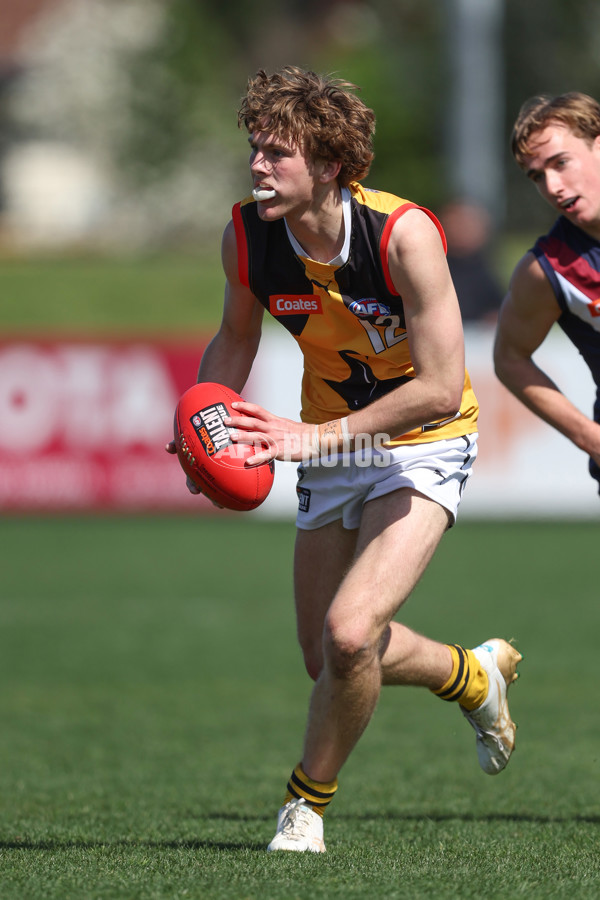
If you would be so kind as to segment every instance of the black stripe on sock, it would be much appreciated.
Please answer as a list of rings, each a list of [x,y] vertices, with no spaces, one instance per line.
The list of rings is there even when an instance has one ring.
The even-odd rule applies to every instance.
[[[293,787],[294,784],[301,789],[312,798],[315,797],[315,804],[321,804],[329,802],[334,795],[335,791],[329,791],[325,792],[319,791],[305,784],[297,775],[294,770],[288,783],[288,790],[297,797],[298,795]]]
[[[287,785],[287,790],[291,795],[297,799],[304,799],[310,806],[317,807],[326,807],[331,801],[334,795],[323,795],[327,798],[323,801],[320,801],[311,797],[308,798],[298,792],[293,786],[290,780]]]
[[[301,795],[296,791],[292,784],[291,780],[290,780],[287,785],[287,791],[293,796],[297,799],[303,799]]]
[[[459,659],[457,674],[452,684],[445,690],[439,693],[435,692],[441,699],[452,701],[461,696],[468,682],[469,674],[469,670],[468,657],[464,650],[460,645],[453,644],[448,645],[456,649]],[[456,691],[456,696],[453,695]]]

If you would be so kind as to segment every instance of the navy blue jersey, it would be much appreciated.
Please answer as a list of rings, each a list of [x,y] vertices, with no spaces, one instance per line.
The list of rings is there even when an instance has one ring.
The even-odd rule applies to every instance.
[[[581,354],[589,368],[597,388],[594,419],[600,423],[600,242],[593,238],[561,216],[547,235],[538,239],[532,250],[549,280],[562,313],[557,322]]]
[[[561,216],[547,235],[538,239],[532,250],[549,280],[561,310],[561,314],[558,323],[568,337],[577,348],[588,366],[596,385],[596,397],[594,407],[594,420],[600,424],[600,242],[593,238]],[[600,483],[600,468],[590,456],[589,466],[590,474]]]

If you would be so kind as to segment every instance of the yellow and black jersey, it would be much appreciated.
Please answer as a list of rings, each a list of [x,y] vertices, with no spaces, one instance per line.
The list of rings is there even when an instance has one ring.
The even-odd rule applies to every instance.
[[[292,245],[283,219],[267,223],[259,218],[254,200],[248,197],[232,209],[237,241],[239,278],[266,308],[296,338],[304,357],[301,420],[310,423],[320,423],[357,411],[415,376],[407,338],[402,300],[395,289],[389,273],[387,249],[392,228],[397,218],[417,205],[387,193],[366,189],[354,182],[350,187],[351,237],[348,259],[340,265],[318,262],[297,253]],[[478,405],[466,371],[460,416],[454,419],[421,427],[394,439],[393,443],[417,443],[455,437],[476,431]],[[428,210],[424,210],[436,224],[445,247],[445,238],[439,222]]]

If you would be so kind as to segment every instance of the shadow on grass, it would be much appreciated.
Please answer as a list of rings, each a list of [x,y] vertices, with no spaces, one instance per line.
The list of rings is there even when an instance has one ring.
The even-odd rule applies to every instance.
[[[144,848],[170,850],[246,850],[264,852],[264,842],[196,840],[162,840],[122,839],[113,841],[107,840],[81,840],[64,838],[40,840],[18,839],[7,841],[0,841],[0,850],[23,850],[50,851],[74,849],[125,848]],[[600,824],[600,815],[581,815],[561,816],[501,813],[478,816],[467,814],[399,814],[378,815],[373,814],[336,816],[336,821],[376,821],[380,820],[397,821],[425,821],[440,822],[455,821],[484,823],[499,821],[516,823],[521,822],[537,824],[565,824],[578,823],[596,825]],[[239,814],[215,814],[200,816],[198,820],[250,822],[271,821],[272,816],[247,816]]]
[[[556,824],[574,822],[579,822],[591,824],[600,824],[600,814],[595,815],[580,814],[560,816],[531,814],[525,813],[490,813],[483,815],[448,813],[388,813],[344,814],[335,814],[335,821],[377,821],[381,820],[400,821],[418,821],[425,820],[437,822],[453,821],[476,822],[506,821],[527,822],[541,824]],[[198,819],[247,822],[260,821],[271,821],[272,815],[253,816],[231,813],[214,813],[209,815],[197,816]]]
[[[55,839],[35,841],[18,839],[11,841],[0,841],[0,851],[8,850],[56,851],[74,849],[98,849],[105,848],[124,849],[128,848],[133,849],[196,850],[247,850],[264,852],[265,847],[264,842],[223,842],[207,840],[177,840],[151,841],[134,839],[126,840],[104,841],[60,839]]]

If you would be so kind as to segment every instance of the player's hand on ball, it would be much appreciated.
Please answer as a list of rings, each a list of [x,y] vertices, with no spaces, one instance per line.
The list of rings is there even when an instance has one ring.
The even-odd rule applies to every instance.
[[[273,414],[256,404],[244,401],[231,403],[233,410],[241,415],[232,415],[226,421],[227,426],[235,429],[231,437],[235,442],[254,445],[255,453],[246,459],[246,466],[255,466],[276,460],[299,462],[311,458],[314,454],[313,438],[314,426],[279,417]]]
[[[188,491],[194,495],[203,494],[202,490],[195,484],[189,476],[186,476],[186,484]],[[176,446],[174,441],[171,441],[166,444],[165,448],[168,453],[176,455],[177,451]],[[223,509],[223,507],[210,498],[208,498],[215,508]]]
[[[201,489],[195,484],[189,476],[186,476],[186,485],[191,494],[197,495],[202,493]],[[176,455],[177,453],[177,449],[174,441],[173,440],[166,443],[165,449],[169,454]]]
[[[248,465],[248,460],[266,448],[264,437],[255,445],[253,440],[238,441],[235,436],[237,430],[225,424],[234,412],[232,404],[242,400],[241,396],[227,386],[212,382],[201,382],[189,388],[180,398],[175,411],[173,445],[181,466],[188,477],[188,489],[193,493],[202,493],[220,507],[239,511],[255,509],[267,498],[273,484],[275,454],[267,453],[266,459],[260,458]],[[166,451],[172,452],[170,442]],[[242,411],[236,419],[243,419]]]

